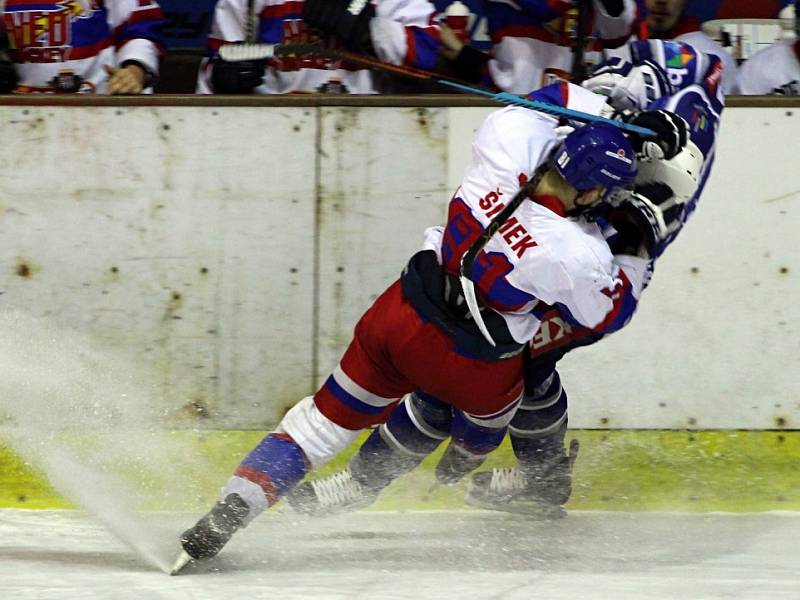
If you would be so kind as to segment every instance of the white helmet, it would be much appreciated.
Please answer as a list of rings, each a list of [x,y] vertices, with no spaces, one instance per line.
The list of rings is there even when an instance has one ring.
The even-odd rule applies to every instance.
[[[674,195],[674,202],[679,205],[688,201],[697,189],[704,160],[703,154],[695,144],[690,139],[683,150],[670,160],[663,160],[639,161],[638,173],[635,181],[635,185],[651,183],[663,183],[670,187]]]

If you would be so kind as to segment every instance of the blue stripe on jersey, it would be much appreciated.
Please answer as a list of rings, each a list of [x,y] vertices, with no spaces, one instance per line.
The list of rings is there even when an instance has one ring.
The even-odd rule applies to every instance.
[[[488,252],[480,254],[473,267],[473,279],[485,296],[485,300],[495,309],[503,311],[516,311],[526,304],[535,300],[534,296],[515,287],[504,277],[513,270],[513,266],[502,252]]]
[[[261,42],[271,44],[280,44],[283,40],[283,19],[279,18],[271,18],[267,19],[262,19],[259,24],[258,39]]]
[[[638,302],[633,293],[632,287],[628,281],[625,286],[623,296],[614,302],[614,310],[618,311],[613,320],[607,322],[593,329],[593,331],[605,334],[611,333],[617,331],[626,325],[629,321],[636,309]]]
[[[488,0],[485,4],[485,10],[487,18],[489,31],[492,32],[510,25],[542,25],[560,16],[564,12],[558,12],[552,9],[546,0],[517,0],[521,10],[516,8],[510,3],[505,0]]]
[[[128,40],[135,39],[147,39],[158,45],[163,46],[165,42],[162,32],[164,21],[160,19],[153,19],[125,25],[117,30],[116,35],[116,39],[117,43]]]
[[[563,107],[567,107],[568,99],[566,95],[568,88],[567,89],[563,83],[554,83],[529,93],[527,97],[533,100],[539,101]]]
[[[325,386],[337,399],[348,407],[358,412],[371,415],[380,413],[386,409],[386,406],[372,406],[361,401],[350,394],[336,382],[334,376],[330,375],[326,381]]]
[[[414,38],[415,52],[414,60],[410,62],[409,66],[425,70],[433,70],[437,65],[439,58],[439,49],[440,43],[438,39],[422,28],[412,26],[408,28],[412,37]]]
[[[106,9],[102,8],[94,13],[90,18],[73,20],[71,24],[71,47],[76,48],[95,45],[107,39],[111,36],[111,31],[106,19],[107,19]]]

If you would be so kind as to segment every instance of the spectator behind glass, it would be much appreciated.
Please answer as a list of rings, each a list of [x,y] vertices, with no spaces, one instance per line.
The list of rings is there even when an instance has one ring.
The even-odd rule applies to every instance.
[[[673,39],[690,45],[705,53],[718,56],[723,62],[722,90],[725,95],[738,94],[738,67],[735,60],[731,54],[717,42],[700,30],[701,24],[697,18],[686,12],[687,0],[645,0],[648,12],[647,21],[649,36],[654,39]]]
[[[355,65],[312,54],[275,59],[228,62],[221,60],[218,50],[222,45],[243,42],[289,45],[314,42],[337,43],[357,52],[375,56],[384,61],[429,70],[433,69],[438,58],[439,30],[434,21],[435,7],[427,0],[375,0],[369,3],[350,0],[219,0],[215,10],[208,46],[208,55],[200,64],[197,93],[250,93],[271,94],[327,92],[354,93],[378,93],[374,73]]]
[[[162,35],[163,15],[156,0],[42,0],[34,5],[28,0],[5,0],[2,34],[5,52],[0,61],[0,91],[22,93],[136,94],[150,91],[158,73],[160,58],[165,54]]]
[[[780,41],[759,51],[741,65],[739,77],[739,84],[741,93],[747,95],[787,95],[796,96],[800,95],[800,25],[795,5],[789,5],[780,14],[783,23],[793,23],[794,33],[793,38]]]

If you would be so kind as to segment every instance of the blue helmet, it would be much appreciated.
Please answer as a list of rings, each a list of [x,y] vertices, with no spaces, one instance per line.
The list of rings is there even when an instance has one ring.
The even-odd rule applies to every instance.
[[[566,137],[554,157],[554,168],[571,186],[580,191],[587,191],[599,186],[608,189],[625,187],[632,183],[637,173],[635,152],[630,142],[618,127],[602,123],[590,123],[577,129]]]

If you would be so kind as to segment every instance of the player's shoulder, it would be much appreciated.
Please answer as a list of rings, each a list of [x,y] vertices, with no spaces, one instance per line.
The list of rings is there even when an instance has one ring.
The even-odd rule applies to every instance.
[[[587,278],[592,279],[600,272],[607,272],[610,267],[613,257],[598,225],[585,219],[564,217],[556,214],[544,207],[532,202],[523,204],[525,218],[532,224],[535,239],[542,249],[542,258],[564,273],[569,281],[573,282]]]

